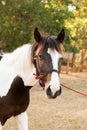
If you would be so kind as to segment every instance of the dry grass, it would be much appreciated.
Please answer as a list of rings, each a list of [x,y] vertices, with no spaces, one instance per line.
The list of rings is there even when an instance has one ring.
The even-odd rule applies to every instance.
[[[45,96],[45,92],[39,87],[34,87],[31,91],[31,101],[30,105],[28,109],[29,120],[29,124],[30,130],[87,130],[87,97],[83,96],[82,96],[64,88],[63,87],[62,94],[62,95],[58,97],[58,98],[54,100],[50,100]],[[61,77],[61,82],[71,87],[81,91],[85,93],[87,93],[87,74],[72,74],[66,75],[62,74]],[[5,125],[3,130],[17,130],[16,121],[15,123],[14,118],[11,118],[11,119],[7,121],[6,125]]]

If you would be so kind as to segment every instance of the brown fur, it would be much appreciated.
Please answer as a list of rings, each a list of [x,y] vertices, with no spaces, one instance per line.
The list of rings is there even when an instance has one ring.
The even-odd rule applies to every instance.
[[[11,87],[6,96],[0,97],[0,120],[2,125],[4,125],[7,119],[13,116],[15,116],[23,112],[27,109],[28,106],[30,101],[29,90],[32,86],[24,86],[24,84],[22,78],[21,79],[18,75],[13,81],[11,85]]]

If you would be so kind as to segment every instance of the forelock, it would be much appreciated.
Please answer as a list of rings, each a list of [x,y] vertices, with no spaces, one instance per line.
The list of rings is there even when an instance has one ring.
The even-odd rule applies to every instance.
[[[57,42],[56,40],[50,37],[47,37],[44,41],[44,47],[47,51],[48,48],[55,49],[58,51]]]

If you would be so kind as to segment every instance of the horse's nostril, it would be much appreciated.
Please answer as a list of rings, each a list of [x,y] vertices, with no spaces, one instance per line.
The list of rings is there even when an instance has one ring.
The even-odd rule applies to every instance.
[[[52,97],[52,93],[50,87],[51,86],[49,86],[46,91],[48,97]]]
[[[56,91],[56,92],[53,97],[54,98],[55,98],[60,95],[62,91],[61,87],[60,86],[60,90]]]

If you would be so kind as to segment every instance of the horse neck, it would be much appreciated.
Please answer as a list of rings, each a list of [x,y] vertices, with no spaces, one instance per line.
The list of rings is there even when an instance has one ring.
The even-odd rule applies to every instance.
[[[31,61],[31,45],[28,44],[28,45],[23,46],[23,49],[22,47],[20,53],[18,57],[18,62],[15,64],[18,69],[25,73],[25,72],[30,71],[32,71],[33,67],[33,65]],[[17,57],[16,58],[17,60]]]
[[[32,62],[31,57],[32,45],[28,44],[26,45],[24,45],[24,46],[20,48],[20,52],[16,57],[15,59],[17,59],[18,56],[18,61],[15,65],[15,67],[17,71],[17,73],[21,76],[23,80],[25,85],[32,85],[32,86],[37,83],[36,82],[34,75],[32,74],[35,73],[35,68]]]

